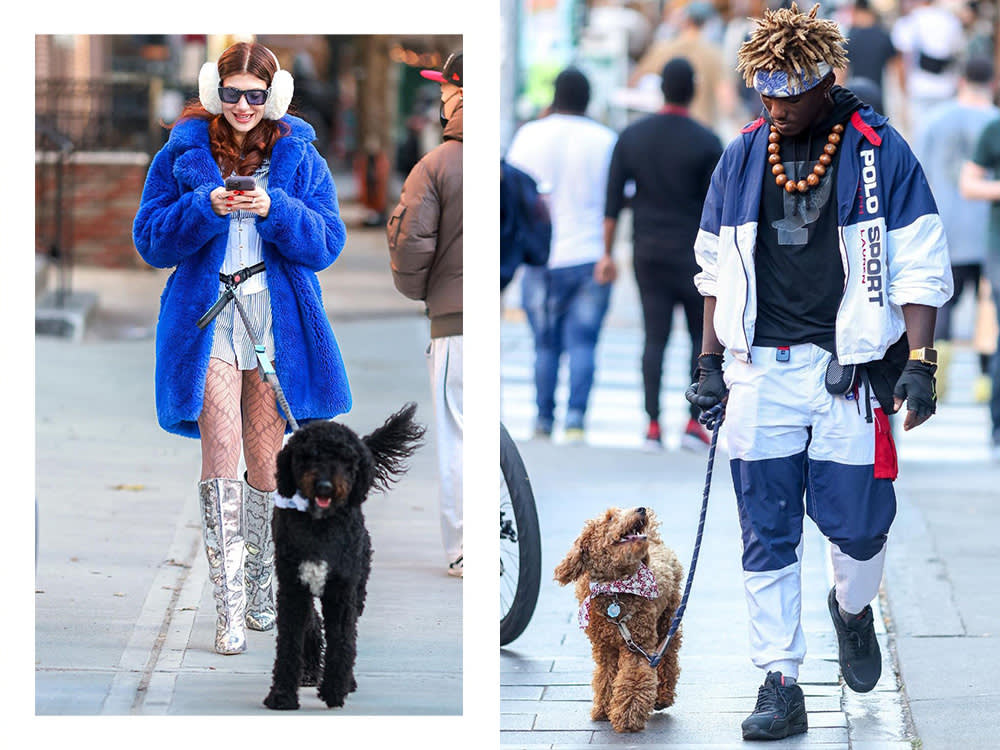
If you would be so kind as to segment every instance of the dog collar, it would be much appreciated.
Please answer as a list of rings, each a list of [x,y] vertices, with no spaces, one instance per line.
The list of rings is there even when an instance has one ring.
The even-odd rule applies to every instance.
[[[293,509],[304,512],[308,510],[309,504],[308,499],[303,497],[300,493],[296,492],[294,496],[290,498],[284,496],[277,493],[274,496],[274,503],[275,507],[289,509]]]
[[[593,597],[600,594],[621,593],[634,594],[650,599],[658,599],[659,593],[654,574],[649,567],[641,562],[636,572],[624,578],[607,582],[590,582],[590,594],[582,601],[578,614],[578,620],[580,627],[584,629],[588,626],[590,617],[590,602]]]

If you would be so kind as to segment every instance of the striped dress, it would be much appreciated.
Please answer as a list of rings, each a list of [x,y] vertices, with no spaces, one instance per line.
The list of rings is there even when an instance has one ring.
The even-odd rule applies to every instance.
[[[253,342],[247,331],[234,303],[229,303],[217,317],[212,348],[210,356],[238,366],[239,370],[252,370],[258,367]],[[257,215],[251,211],[239,210],[231,213],[227,250],[220,272],[228,275],[262,261],[261,239],[256,229]],[[267,271],[262,271],[236,286],[235,291],[253,327],[256,338],[264,346],[269,360],[274,362],[274,345],[270,296],[267,285]],[[253,175],[257,186],[266,191],[268,181],[269,161],[265,160]],[[220,295],[225,289],[224,284],[220,281]]]

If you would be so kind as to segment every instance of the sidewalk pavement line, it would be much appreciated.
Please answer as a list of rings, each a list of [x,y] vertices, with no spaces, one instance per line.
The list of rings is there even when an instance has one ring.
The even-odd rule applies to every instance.
[[[152,582],[128,643],[122,654],[112,683],[101,710],[102,715],[125,715],[137,712],[141,705],[150,674],[155,667],[163,642],[165,630],[169,627],[171,611],[198,552],[198,538],[188,525],[191,518],[197,518],[196,497],[191,493],[178,522],[172,543]]]
[[[159,658],[151,670],[141,713],[145,715],[166,715],[172,703],[178,677],[183,665],[183,660],[189,644],[205,583],[209,580],[207,559],[204,554],[198,554],[201,543],[200,537],[195,542],[194,560],[181,585],[176,601],[172,603],[172,609],[168,627],[160,652]]]
[[[892,629],[887,625],[888,617],[883,611],[883,605],[887,604],[885,577],[884,573],[878,594],[871,604],[875,627],[876,637],[884,633],[886,646],[891,667],[894,690],[890,691],[875,689],[864,695],[864,702],[868,704],[865,710],[865,714],[875,714],[883,717],[894,716],[902,730],[916,737],[911,719],[908,698],[904,688]],[[858,704],[858,700],[853,700],[848,687],[840,677],[841,698],[841,710],[847,720],[848,740],[850,745],[866,746],[870,743],[885,741],[885,737],[880,734],[868,736],[871,732],[864,724],[858,722],[851,709]],[[826,554],[826,564],[827,578],[830,586],[834,586],[834,574],[831,556]],[[899,695],[902,705],[897,709],[892,697]],[[871,703],[877,703],[877,708],[872,712]],[[880,681],[887,679],[888,675],[883,674]],[[827,553],[829,553],[830,544],[827,540]]]
[[[915,723],[905,682],[902,676],[902,670],[898,652],[896,624],[889,602],[887,585],[884,579],[878,597],[880,609],[880,614],[884,614],[884,620],[890,657],[899,696],[902,726],[907,740],[919,746],[921,741]]]

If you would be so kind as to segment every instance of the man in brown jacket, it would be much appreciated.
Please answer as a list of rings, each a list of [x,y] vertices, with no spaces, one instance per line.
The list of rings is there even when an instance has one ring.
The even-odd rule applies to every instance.
[[[407,177],[399,201],[386,226],[395,288],[409,298],[424,301],[430,322],[430,341],[428,357],[435,411],[435,426],[441,488],[441,527],[449,574],[461,577],[463,569],[463,499],[462,495],[463,441],[463,296],[463,130],[462,105],[463,99],[462,52],[456,52],[448,58],[441,71],[421,71],[421,76],[441,83],[441,115],[444,141],[420,160]]]

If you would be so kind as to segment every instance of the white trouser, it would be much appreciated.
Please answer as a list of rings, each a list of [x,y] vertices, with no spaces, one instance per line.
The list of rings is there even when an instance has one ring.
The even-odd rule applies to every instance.
[[[751,657],[758,667],[796,677],[807,648],[800,624],[801,594],[802,524],[807,513],[830,542],[837,600],[846,611],[859,612],[877,595],[883,569],[886,536],[895,513],[895,498],[890,478],[882,475],[887,453],[894,455],[886,418],[872,401],[872,422],[868,422],[864,388],[848,397],[829,395],[824,386],[824,373],[832,355],[811,344],[791,346],[785,362],[772,347],[752,347],[752,365],[735,360],[726,365],[725,378],[730,391],[726,414],[727,438],[743,536],[743,569],[750,624]]]
[[[463,546],[463,337],[459,335],[431,339],[427,353],[435,415],[435,427],[440,483],[440,516],[442,536],[447,563],[451,563],[462,554]]]

